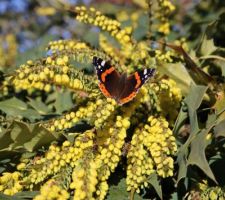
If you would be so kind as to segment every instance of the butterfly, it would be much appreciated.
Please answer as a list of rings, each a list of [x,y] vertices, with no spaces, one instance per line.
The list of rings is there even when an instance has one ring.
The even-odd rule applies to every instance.
[[[93,57],[93,62],[99,82],[99,87],[102,92],[106,97],[115,99],[118,104],[121,105],[126,103],[132,100],[136,95],[141,87],[149,78],[153,76],[155,72],[154,68],[145,69],[143,70],[137,71],[133,74],[127,77],[126,73],[121,74],[118,72],[116,70],[110,63],[110,61],[106,61],[102,59],[97,57]]]

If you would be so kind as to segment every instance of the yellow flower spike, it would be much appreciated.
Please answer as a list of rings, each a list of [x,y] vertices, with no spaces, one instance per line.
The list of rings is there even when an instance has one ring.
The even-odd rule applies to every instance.
[[[122,122],[122,126],[126,129],[130,127],[130,121],[127,119],[123,119]]]
[[[62,77],[62,83],[64,84],[68,84],[70,81],[69,76],[67,74],[63,74]]]
[[[26,164],[25,163],[21,163],[17,165],[17,170],[21,171],[22,170],[26,168]]]
[[[20,72],[18,76],[21,80],[22,79],[25,77],[25,73],[24,72]]]
[[[51,179],[48,181],[41,187],[40,194],[34,197],[34,200],[51,199],[67,200],[69,197],[69,195],[67,191],[59,186],[57,182],[53,179]]]
[[[121,121],[116,121],[116,127],[120,128],[121,126],[122,128],[122,124]]]
[[[52,58],[51,57],[47,57],[46,62],[46,63],[51,64],[52,62]]]
[[[56,80],[54,80],[57,84],[61,84],[62,80],[62,78],[60,74],[56,74],[54,79]]]
[[[28,60],[27,63],[28,65],[32,65],[33,63],[33,61],[32,60]]]

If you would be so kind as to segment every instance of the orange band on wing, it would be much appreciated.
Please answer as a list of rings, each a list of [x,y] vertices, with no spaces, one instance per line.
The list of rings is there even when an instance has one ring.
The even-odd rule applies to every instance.
[[[105,87],[105,85],[101,83],[99,83],[99,87],[102,92],[104,95],[104,96],[109,97],[111,97],[110,93],[109,93]]]
[[[141,80],[139,75],[138,72],[135,72],[134,76],[135,74],[135,78],[137,82],[135,86],[135,88],[138,88],[141,84]]]
[[[105,71],[105,72],[101,74],[101,81],[104,82],[105,82],[105,79],[108,74],[112,73],[115,69],[114,67],[110,67],[110,68]]]
[[[122,99],[120,99],[119,104],[122,104],[126,103],[130,101],[135,97],[137,92],[132,92],[129,96]]]

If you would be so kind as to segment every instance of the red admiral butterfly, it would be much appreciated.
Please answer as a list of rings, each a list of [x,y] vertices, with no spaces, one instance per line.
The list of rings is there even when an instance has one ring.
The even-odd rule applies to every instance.
[[[126,74],[119,74],[114,67],[110,65],[110,61],[105,61],[100,58],[94,57],[93,58],[93,64],[96,70],[99,82],[99,87],[102,92],[106,97],[113,98],[117,101],[117,103],[121,105],[128,102],[133,99],[136,95],[141,86],[151,77],[154,75],[155,70],[154,68],[146,69],[139,71],[138,71],[131,75],[127,77]]]

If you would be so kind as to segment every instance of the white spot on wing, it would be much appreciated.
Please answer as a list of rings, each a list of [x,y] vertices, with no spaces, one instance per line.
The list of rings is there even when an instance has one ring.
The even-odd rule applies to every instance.
[[[98,68],[101,69],[101,65],[98,65]]]
[[[144,70],[144,75],[147,74],[147,69]]]
[[[101,62],[101,66],[104,66],[105,65],[105,61],[104,60]]]

